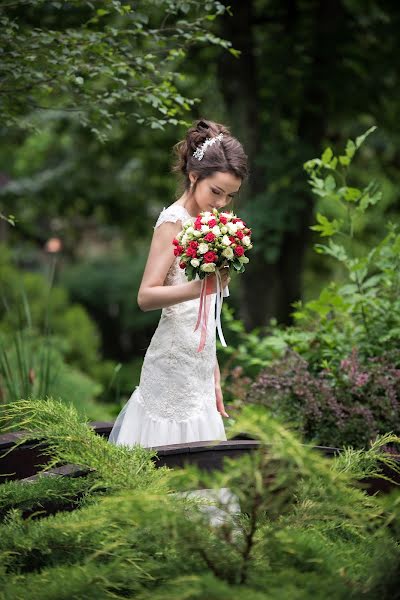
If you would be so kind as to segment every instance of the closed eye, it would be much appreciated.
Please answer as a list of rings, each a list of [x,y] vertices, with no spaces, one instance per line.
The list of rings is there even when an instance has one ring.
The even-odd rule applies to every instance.
[[[212,191],[214,194],[218,196],[222,194],[217,190],[213,189],[212,190]],[[232,199],[235,197],[235,194],[229,194],[229,198]]]

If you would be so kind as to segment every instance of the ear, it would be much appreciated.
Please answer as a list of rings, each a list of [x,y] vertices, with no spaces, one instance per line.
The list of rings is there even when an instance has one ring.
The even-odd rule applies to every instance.
[[[191,171],[189,173],[189,177],[191,184],[193,184],[197,181],[198,177],[196,174]]]

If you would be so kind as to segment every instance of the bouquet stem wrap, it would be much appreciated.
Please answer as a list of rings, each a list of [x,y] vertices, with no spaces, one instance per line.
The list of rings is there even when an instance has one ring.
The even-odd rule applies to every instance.
[[[208,322],[208,318],[210,307],[210,298],[211,286],[210,279],[207,275],[202,281],[199,309],[197,322],[194,331],[196,331],[201,323],[201,336],[197,352],[202,351],[205,345]],[[216,275],[216,300],[215,311],[216,325],[221,343],[225,348],[227,345],[223,335],[221,323],[221,314],[223,299],[223,291],[220,271],[218,268],[215,273]]]

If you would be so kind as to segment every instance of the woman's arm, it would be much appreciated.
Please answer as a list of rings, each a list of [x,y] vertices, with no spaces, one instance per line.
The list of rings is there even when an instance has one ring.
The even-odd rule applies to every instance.
[[[217,358],[216,357],[216,362],[214,370],[215,389],[216,399],[216,403],[217,409],[220,414],[225,417],[229,417],[225,410],[223,399],[223,395],[221,387],[220,376],[220,370]]]
[[[138,293],[137,300],[140,309],[144,311],[155,310],[200,297],[201,281],[197,280],[181,284],[170,286],[164,286],[164,282],[168,272],[175,258],[173,251],[172,241],[182,228],[181,222],[177,221],[176,223],[166,222],[155,229],[152,240],[146,265]]]

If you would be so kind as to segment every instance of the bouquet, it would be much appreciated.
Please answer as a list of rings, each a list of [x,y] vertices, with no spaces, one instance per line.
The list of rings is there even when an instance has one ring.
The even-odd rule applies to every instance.
[[[198,350],[199,352],[204,348],[209,308],[208,292],[211,290],[207,275],[214,272],[216,276],[216,320],[218,332],[222,345],[226,346],[222,331],[220,319],[223,295],[220,272],[223,267],[242,273],[249,260],[245,253],[253,247],[251,240],[251,230],[244,221],[231,212],[218,212],[216,208],[211,211],[201,212],[194,221],[188,220],[183,224],[183,228],[173,241],[175,256],[180,258],[179,267],[184,270],[188,280],[193,280],[197,276],[203,280],[200,297],[199,312],[195,332],[202,322],[202,334]]]

